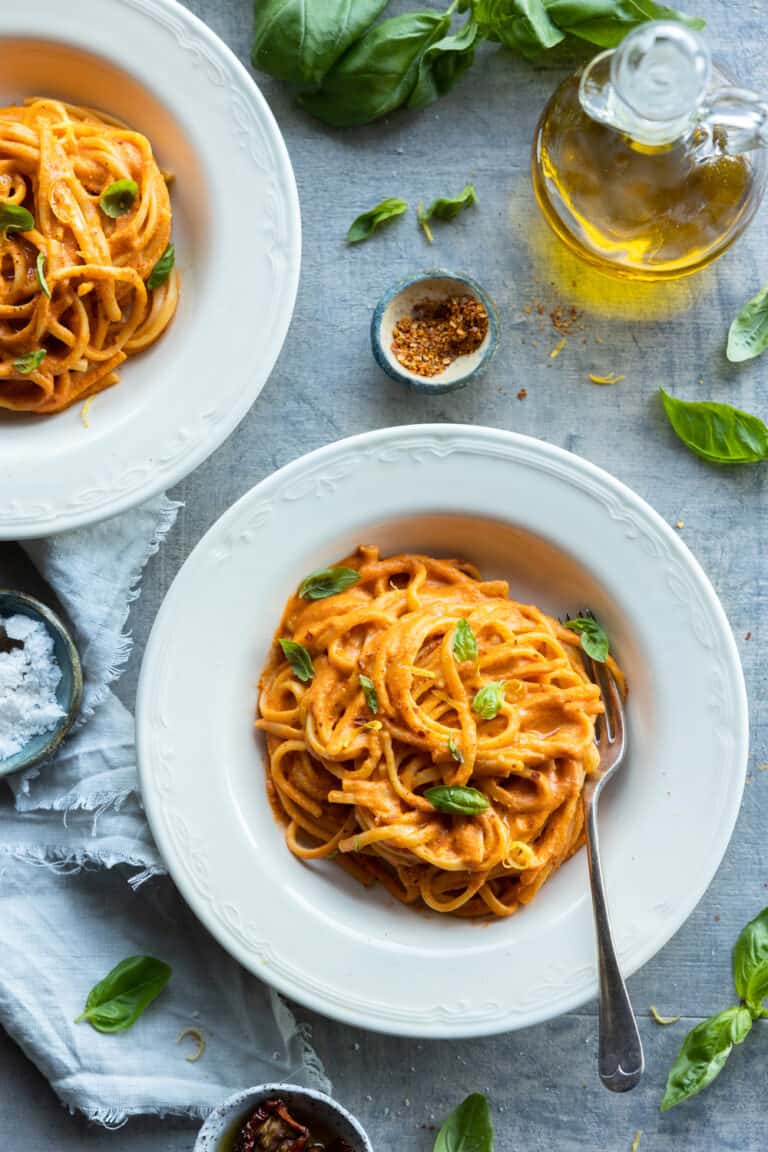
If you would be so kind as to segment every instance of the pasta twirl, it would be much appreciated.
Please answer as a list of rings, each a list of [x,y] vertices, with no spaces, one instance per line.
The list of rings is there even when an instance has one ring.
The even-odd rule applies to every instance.
[[[359,581],[344,591],[312,602],[295,595],[288,602],[277,636],[303,646],[311,655],[313,678],[302,683],[276,642],[261,681],[257,727],[267,735],[267,794],[285,826],[288,847],[306,861],[331,857],[364,883],[379,882],[401,901],[464,916],[507,916],[532,900],[541,885],[584,842],[581,793],[586,775],[599,767],[593,726],[603,707],[598,688],[589,680],[582,662],[579,637],[536,608],[510,600],[505,581],[483,581],[471,565],[411,554],[380,558],[377,548],[364,547],[342,564],[359,572]],[[467,786],[484,794],[488,806],[468,816],[435,809],[424,793],[438,785]]]
[[[24,208],[33,222],[25,228],[0,229],[0,408],[43,414],[57,412],[116,383],[117,369],[128,356],[152,344],[170,324],[178,301],[178,279],[174,270],[154,289],[146,283],[170,244],[171,210],[167,185],[146,138],[90,110],[47,99],[32,99],[23,106],[0,107],[0,211]],[[111,216],[102,206],[101,197],[115,183],[132,189],[117,214]]]

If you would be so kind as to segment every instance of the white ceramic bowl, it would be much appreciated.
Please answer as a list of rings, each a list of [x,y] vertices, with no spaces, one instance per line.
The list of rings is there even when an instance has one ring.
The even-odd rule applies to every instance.
[[[210,1113],[197,1136],[193,1152],[231,1152],[230,1139],[237,1128],[258,1105],[271,1098],[278,1097],[284,1101],[295,1118],[311,1127],[313,1122],[318,1124],[331,1135],[342,1137],[355,1152],[374,1152],[369,1138],[356,1118],[341,1105],[326,1095],[314,1090],[286,1084],[269,1084],[250,1088],[234,1094]]]
[[[431,424],[378,431],[340,442],[301,458],[264,480],[220,518],[190,555],[166,597],[148,642],[138,691],[137,736],[143,797],[155,839],[181,892],[208,928],[246,967],[309,1007],[360,1026],[410,1035],[463,1036],[511,1030],[575,1009],[597,991],[593,922],[584,853],[578,853],[547,882],[531,905],[502,923],[480,924],[403,907],[378,888],[365,889],[332,862],[301,863],[290,854],[265,797],[263,747],[252,731],[257,682],[287,597],[308,572],[344,557],[360,543],[378,543],[385,553],[407,549],[472,559],[487,577],[507,577],[513,595],[560,616],[590,606],[606,627],[629,682],[629,760],[600,803],[600,827],[607,886],[620,960],[629,975],[658,951],[690,914],[718,868],[736,820],[744,782],[748,734],[745,690],[735,644],[716,594],[679,536],[633,492],[586,461],[545,443],[495,429]]]
[[[173,0],[25,0],[0,4],[0,105],[32,95],[48,95],[105,110],[148,135],[161,166],[172,169],[173,236],[182,283],[178,312],[170,328],[156,344],[120,367],[121,382],[93,399],[84,428],[79,404],[60,414],[42,417],[0,413],[0,540],[44,536],[113,515],[173,485],[203,461],[229,435],[259,394],[281,349],[293,309],[300,265],[300,214],[292,168],[278,127],[256,84],[231,51],[193,14]]]

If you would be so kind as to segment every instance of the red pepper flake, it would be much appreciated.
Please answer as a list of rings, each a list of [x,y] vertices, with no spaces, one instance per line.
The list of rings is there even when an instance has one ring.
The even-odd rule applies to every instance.
[[[749,641],[750,640],[752,635],[751,631],[748,631],[745,635],[745,641]]]
[[[528,396],[528,392],[526,388],[521,388],[517,394],[517,399],[522,401]]]
[[[480,347],[488,332],[489,317],[482,303],[471,294],[440,299],[426,298],[414,303],[411,316],[403,316],[393,328],[392,351],[401,365],[416,375],[430,377],[441,373],[460,356],[470,354]]]

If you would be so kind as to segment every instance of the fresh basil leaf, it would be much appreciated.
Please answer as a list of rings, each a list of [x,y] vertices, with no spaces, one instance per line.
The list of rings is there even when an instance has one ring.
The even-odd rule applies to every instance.
[[[375,714],[378,712],[378,702],[376,690],[373,680],[364,674],[359,674],[359,684],[362,689],[366,703],[371,712]]]
[[[257,0],[255,7],[253,40],[251,57],[254,67],[290,83],[318,85],[333,65],[353,43],[359,39],[387,7],[387,0],[296,0]]]
[[[564,32],[603,48],[611,48],[617,46],[627,33],[636,27],[650,20],[667,20],[680,23],[694,30],[701,30],[705,25],[705,20],[690,17],[676,9],[659,4],[652,0],[546,0],[547,13],[552,21]]]
[[[433,1152],[493,1152],[494,1136],[489,1107],[485,1096],[479,1093],[474,1093],[467,1097],[457,1109],[449,1115],[440,1130],[435,1141]]]
[[[504,702],[504,682],[490,682],[477,692],[472,703],[473,710],[483,719],[489,720],[496,717]]]
[[[708,462],[720,464],[750,464],[768,458],[768,427],[757,417],[725,404],[710,402],[688,402],[675,398],[660,390],[665,412],[676,434],[689,449]]]
[[[20,373],[24,375],[28,375],[38,369],[41,363],[47,354],[46,350],[42,348],[16,358],[13,362],[13,367]]]
[[[169,243],[162,255],[154,266],[146,282],[147,289],[154,290],[167,280],[175,264],[175,248],[173,243]]]
[[[741,310],[733,321],[729,329],[726,353],[728,360],[735,363],[743,362],[759,355],[768,347],[768,286],[756,294]]]
[[[686,1037],[669,1074],[660,1110],[665,1111],[708,1086],[719,1074],[726,1062],[734,1045],[742,1043],[752,1026],[752,1017],[747,1008],[735,1006],[697,1025]]]
[[[482,40],[479,27],[471,16],[457,33],[444,36],[427,48],[421,57],[415,86],[407,102],[409,108],[418,109],[431,104],[448,91],[472,65],[477,44]]]
[[[452,640],[452,649],[455,659],[459,661],[476,660],[478,652],[476,637],[466,618],[461,618],[457,623],[454,630]]]
[[[36,275],[42,292],[50,301],[51,297],[51,292],[45,276],[45,269],[47,261],[46,255],[43,251],[39,251],[36,260]]]
[[[305,578],[299,587],[298,594],[302,599],[317,600],[326,598],[344,591],[360,581],[360,572],[343,566],[339,566],[315,571]]]
[[[395,197],[391,197],[383,200],[373,208],[361,214],[354,220],[347,233],[346,240],[348,244],[355,244],[366,240],[382,225],[393,220],[407,211],[408,205],[406,201]]]
[[[12,231],[28,232],[34,229],[35,225],[34,217],[26,208],[12,203],[0,202],[0,234],[6,235]]]
[[[443,197],[435,199],[423,212],[424,217],[428,220],[435,218],[442,220],[450,220],[455,218],[462,210],[476,202],[476,193],[473,184],[467,184],[463,190],[454,197]]]
[[[485,811],[490,807],[490,803],[486,795],[481,791],[472,787],[439,785],[425,789],[424,795],[434,808],[442,812],[455,814],[472,815]]]
[[[600,663],[605,663],[609,653],[609,640],[607,634],[598,621],[591,617],[568,619],[565,624],[568,629],[581,635],[581,646],[586,654],[594,660]]]
[[[529,58],[539,55],[541,51],[554,47],[565,39],[565,34],[550,15],[549,6],[544,0],[475,0],[474,15],[482,34]]]
[[[454,737],[452,735],[448,740],[448,748],[450,753],[454,760],[461,764],[464,762],[464,757],[462,751],[458,746]]]
[[[734,948],[733,957],[733,975],[736,992],[754,1014],[759,1014],[763,1001],[768,995],[768,908],[764,908],[760,914],[747,924],[741,933]]]
[[[333,127],[346,127],[368,123],[387,115],[408,101],[416,85],[421,59],[427,49],[445,35],[450,25],[450,16],[431,10],[418,10],[393,17],[377,24],[351,46],[326,75],[321,88],[302,97],[301,102],[308,112]]]
[[[98,1031],[106,1033],[115,1033],[124,1031],[131,1027],[163,989],[171,975],[171,968],[165,963],[150,956],[133,956],[124,960],[111,970],[103,980],[96,984],[88,995],[83,1013],[76,1019],[76,1023],[86,1020]]]
[[[307,649],[299,643],[291,640],[280,638],[279,643],[289,665],[299,680],[303,682],[310,682],[314,675],[314,666],[310,655]]]
[[[138,185],[133,179],[121,179],[109,185],[103,192],[99,201],[102,211],[111,218],[117,218],[129,212],[132,207],[138,192]]]

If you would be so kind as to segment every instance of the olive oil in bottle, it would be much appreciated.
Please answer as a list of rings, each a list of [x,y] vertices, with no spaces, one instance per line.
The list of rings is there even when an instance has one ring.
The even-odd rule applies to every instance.
[[[752,217],[762,197],[766,178],[765,148],[768,143],[768,106],[751,92],[730,86],[721,72],[713,68],[707,47],[698,35],[682,25],[659,21],[643,25],[627,36],[617,49],[602,53],[583,70],[565,81],[549,101],[537,129],[532,160],[534,189],[543,214],[557,235],[576,253],[605,272],[635,279],[660,280],[685,276],[711,263],[739,236]]]

